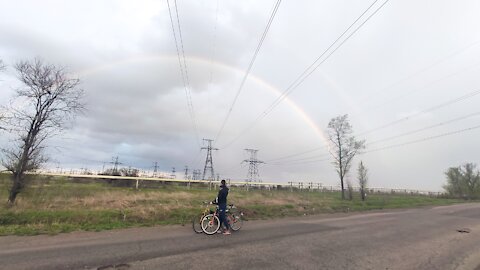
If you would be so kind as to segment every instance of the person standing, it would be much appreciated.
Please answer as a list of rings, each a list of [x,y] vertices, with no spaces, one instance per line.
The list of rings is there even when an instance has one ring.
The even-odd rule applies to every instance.
[[[224,232],[222,233],[225,235],[229,235],[231,234],[230,229],[230,225],[227,218],[226,219],[227,199],[229,190],[227,186],[226,187],[226,182],[223,178],[221,181],[220,189],[214,203],[218,204],[219,214],[220,225],[222,228],[222,224],[226,228]]]

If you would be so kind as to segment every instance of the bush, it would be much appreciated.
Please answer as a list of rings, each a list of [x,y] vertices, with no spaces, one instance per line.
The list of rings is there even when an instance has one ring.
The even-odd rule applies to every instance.
[[[476,164],[471,163],[467,163],[458,167],[453,167],[449,168],[446,172],[447,180],[447,184],[443,187],[451,196],[460,197],[466,199],[473,199],[480,198],[480,172],[477,170],[475,170]]]

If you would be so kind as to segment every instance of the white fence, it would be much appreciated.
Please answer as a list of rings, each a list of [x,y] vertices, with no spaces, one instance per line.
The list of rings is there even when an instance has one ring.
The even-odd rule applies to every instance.
[[[325,186],[318,182],[290,182],[286,183],[270,182],[257,182],[237,181],[227,180],[229,186],[240,187],[244,188],[247,190],[251,188],[258,189],[283,189],[293,191],[339,192],[341,191],[341,186]],[[146,177],[109,176],[111,175],[91,175],[69,174],[47,173],[42,173],[42,175],[51,176],[60,176],[77,179],[102,179],[135,181],[136,188],[138,188],[142,181],[152,181],[166,183],[170,182],[175,183],[182,183],[189,187],[193,184],[202,184],[208,186],[209,189],[214,189],[219,186],[219,181],[215,180],[202,180],[180,179]],[[413,195],[436,196],[444,195],[444,192],[440,192],[406,189],[384,188],[367,188],[365,193],[374,194],[396,194]],[[359,187],[354,187],[354,192],[359,192]]]

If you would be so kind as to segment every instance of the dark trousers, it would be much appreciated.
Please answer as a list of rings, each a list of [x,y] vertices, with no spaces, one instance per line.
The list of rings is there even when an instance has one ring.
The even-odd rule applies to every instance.
[[[227,218],[226,217],[226,211],[227,205],[225,204],[220,204],[218,205],[219,209],[219,214],[220,226],[224,225],[228,231],[230,229],[230,225]]]

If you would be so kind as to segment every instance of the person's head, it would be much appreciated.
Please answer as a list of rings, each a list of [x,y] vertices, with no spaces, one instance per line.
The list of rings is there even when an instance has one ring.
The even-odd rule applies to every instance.
[[[221,181],[221,186],[226,186],[226,182],[223,178]]]

